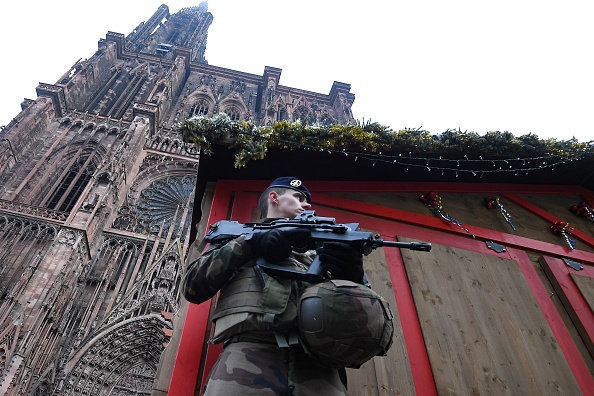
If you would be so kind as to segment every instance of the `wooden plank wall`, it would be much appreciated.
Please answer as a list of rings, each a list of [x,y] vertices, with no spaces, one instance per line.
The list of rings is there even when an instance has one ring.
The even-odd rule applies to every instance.
[[[402,329],[400,314],[396,307],[396,303],[389,271],[383,250],[379,249],[374,251],[365,258],[364,267],[373,289],[387,301],[393,314],[394,334],[392,346],[385,357],[376,357],[366,363],[359,369],[347,369],[348,388],[360,396],[393,395],[409,395],[416,394],[410,366],[410,362]]]
[[[569,207],[582,201],[584,197],[577,193],[544,194],[540,191],[518,195],[514,192],[487,191],[479,193],[449,191],[440,195],[444,212],[462,223],[463,228],[452,224],[440,227],[449,235],[436,253],[442,257],[437,263],[430,262],[437,272],[433,279],[421,271],[429,258],[424,253],[402,250],[418,316],[431,362],[437,394],[588,394],[584,391],[592,382],[592,335],[587,332],[594,324],[581,322],[592,320],[592,278],[584,271],[571,273],[574,292],[570,299],[563,298],[570,311],[581,303],[578,294],[586,301],[587,308],[575,314],[565,320],[567,306],[560,304],[558,313],[551,302],[542,306],[543,297],[551,288],[537,261],[533,263],[524,255],[522,269],[512,260],[503,265],[489,253],[471,253],[466,249],[473,241],[471,234],[460,231],[465,228],[475,231],[484,230],[475,241],[476,245],[484,243],[483,235],[495,235],[503,241],[522,240],[518,243],[526,248],[538,246],[537,252],[525,251],[531,254],[548,251],[557,257],[576,255],[585,259],[586,270],[593,264],[591,255],[582,255],[578,252],[593,252],[594,226],[590,220],[578,217],[569,211]],[[367,206],[375,205],[370,211],[383,217],[394,218],[402,211],[409,213],[407,223],[420,218],[416,215],[435,216],[418,198],[425,190],[398,192],[387,189],[380,192],[326,192],[334,197],[341,209],[356,208],[355,213],[365,213]],[[550,223],[557,220],[566,220],[583,239],[575,238],[577,248],[573,251],[563,238],[550,232]],[[485,208],[484,197],[497,193],[513,221],[515,231],[498,210]],[[469,296],[456,300],[450,294],[454,288],[460,293],[473,295],[477,302],[469,303]],[[453,249],[455,239],[464,239],[464,250]],[[332,199],[318,196],[325,205],[331,205]],[[539,289],[540,301],[536,301],[534,287]],[[395,214],[382,211],[382,207],[396,210]],[[575,327],[583,339],[572,336]],[[565,284],[558,287],[560,294],[567,288]],[[447,326],[455,318],[458,314],[456,325]],[[491,272],[505,267],[503,274]],[[422,219],[418,223],[431,223]],[[400,317],[405,322],[411,318]],[[423,230],[417,236],[425,236]],[[556,316],[552,324],[550,316]],[[475,343],[468,341],[474,336]],[[485,275],[483,267],[489,269]]]
[[[404,259],[436,383],[438,394],[470,394],[474,395],[495,394],[523,394],[528,395],[567,394],[575,395],[580,394],[580,389],[548,323],[525,278],[517,263],[512,260],[442,245],[434,244],[431,254],[403,250]]]

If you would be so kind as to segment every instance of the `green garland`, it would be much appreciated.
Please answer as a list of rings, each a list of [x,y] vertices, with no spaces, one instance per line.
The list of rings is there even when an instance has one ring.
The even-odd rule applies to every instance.
[[[463,132],[459,130],[448,130],[438,135],[431,135],[428,131],[407,129],[395,131],[384,125],[369,122],[363,125],[357,123],[325,125],[306,125],[299,121],[291,123],[284,121],[276,122],[270,127],[257,127],[250,121],[232,121],[226,113],[220,113],[213,117],[195,116],[180,123],[177,128],[186,143],[192,143],[206,155],[212,154],[212,144],[227,144],[234,151],[235,167],[243,167],[251,160],[264,159],[268,148],[289,149],[311,149],[356,152],[418,152],[426,154],[471,154],[498,157],[504,155],[510,157],[521,157],[547,155],[555,155],[565,157],[580,156],[593,153],[594,141],[580,143],[575,139],[560,141],[553,138],[544,140],[532,134],[517,137],[509,132],[489,132],[482,136],[474,132]]]

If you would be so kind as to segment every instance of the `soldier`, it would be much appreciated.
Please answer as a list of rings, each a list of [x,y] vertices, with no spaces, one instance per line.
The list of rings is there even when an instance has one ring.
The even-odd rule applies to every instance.
[[[201,256],[194,245],[188,258],[190,263],[182,286],[183,294],[189,302],[202,303],[221,291],[213,317],[215,329],[210,343],[224,342],[224,348],[210,374],[204,395],[346,395],[346,375],[344,370],[325,366],[305,352],[299,342],[296,322],[298,298],[304,282],[268,277],[263,288],[253,269],[256,258],[262,256],[268,261],[291,269],[306,270],[318,253],[325,269],[334,277],[362,284],[364,276],[362,254],[347,244],[327,242],[316,251],[298,252],[292,250],[292,246],[304,246],[309,231],[301,229],[274,229],[256,235],[247,241],[241,236],[223,245],[212,244]],[[281,218],[293,218],[311,207],[311,194],[299,179],[291,177],[279,177],[260,195],[259,206],[265,222]]]

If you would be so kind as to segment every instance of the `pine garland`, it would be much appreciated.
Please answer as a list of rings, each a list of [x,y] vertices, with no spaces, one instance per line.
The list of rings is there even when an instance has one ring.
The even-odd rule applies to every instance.
[[[445,154],[449,153],[500,156],[516,156],[555,155],[564,157],[581,156],[592,153],[594,149],[594,141],[580,143],[575,139],[560,141],[553,138],[544,140],[533,134],[517,137],[509,132],[489,132],[482,136],[476,133],[457,130],[448,130],[438,135],[431,135],[428,131],[407,129],[395,131],[384,125],[369,122],[365,124],[356,123],[325,125],[318,124],[308,125],[298,121],[290,123],[286,121],[275,122],[271,127],[254,125],[251,121],[232,121],[226,113],[220,113],[214,117],[194,116],[180,123],[177,128],[185,143],[192,143],[206,155],[212,154],[212,144],[222,143],[228,145],[234,152],[236,168],[243,167],[251,160],[264,159],[268,148],[289,149],[308,149],[359,152],[418,152],[426,154]]]

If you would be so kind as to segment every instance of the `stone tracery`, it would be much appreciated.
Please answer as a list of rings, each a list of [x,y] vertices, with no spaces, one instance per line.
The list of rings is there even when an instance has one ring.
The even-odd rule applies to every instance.
[[[170,15],[168,7],[162,4],[152,17],[127,36],[109,31],[91,58],[75,64],[56,84],[40,84],[37,88],[38,99],[23,102],[23,110],[1,133],[10,154],[5,164],[0,161],[0,368],[7,394],[54,395],[78,394],[109,395],[146,394],[158,372],[157,367],[168,337],[162,329],[171,330],[171,316],[181,307],[178,290],[191,227],[195,179],[199,159],[196,146],[185,144],[174,126],[190,114],[214,115],[224,110],[237,120],[244,119],[259,125],[292,116],[294,97],[303,105],[318,99],[316,94],[279,85],[280,69],[266,67],[263,77],[208,65],[204,56],[206,37],[212,18],[205,3]],[[323,95],[323,106],[332,114],[333,95]],[[167,37],[176,39],[167,47]]]

